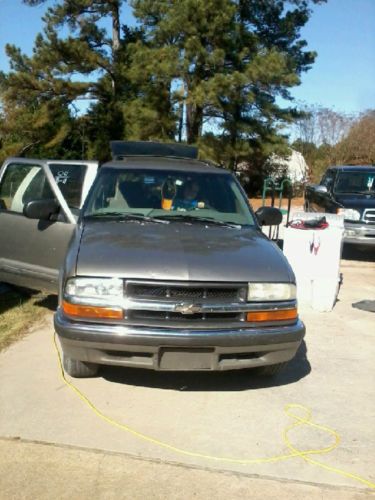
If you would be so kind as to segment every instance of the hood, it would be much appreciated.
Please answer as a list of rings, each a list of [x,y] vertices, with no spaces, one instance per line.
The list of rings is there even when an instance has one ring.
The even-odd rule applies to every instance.
[[[338,203],[342,205],[346,208],[350,208],[357,209],[361,211],[365,209],[375,209],[375,194],[365,194],[349,193],[347,194],[339,194],[335,195],[335,198]]]
[[[76,275],[89,276],[116,277],[133,279],[232,282],[262,281],[269,282],[287,282],[294,281],[294,275],[283,253],[257,229],[237,229],[199,224],[189,224],[177,222],[166,224],[112,221],[94,221],[86,223],[83,229],[77,260]]]

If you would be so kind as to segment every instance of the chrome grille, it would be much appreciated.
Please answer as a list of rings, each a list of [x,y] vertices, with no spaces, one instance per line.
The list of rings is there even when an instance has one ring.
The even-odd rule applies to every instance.
[[[220,327],[230,327],[244,321],[245,315],[241,308],[246,304],[248,283],[212,283],[190,282],[163,282],[127,280],[125,287],[125,293],[128,300],[128,307],[126,313],[126,321],[131,324],[138,325],[151,325],[159,327],[183,328]],[[232,309],[238,304],[239,309]],[[225,312],[225,308],[231,308]]]
[[[367,209],[364,211],[363,218],[363,219],[365,222],[375,224],[375,209]]]

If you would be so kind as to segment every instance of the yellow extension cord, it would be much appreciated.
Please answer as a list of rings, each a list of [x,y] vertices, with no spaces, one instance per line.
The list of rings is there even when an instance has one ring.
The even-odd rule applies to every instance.
[[[69,388],[75,392],[78,396],[98,417],[111,425],[131,434],[140,439],[158,446],[172,451],[178,454],[213,461],[247,465],[252,464],[271,463],[298,457],[302,458],[306,462],[343,476],[357,481],[375,490],[375,483],[372,482],[358,475],[347,472],[338,468],[327,465],[311,458],[310,455],[324,454],[328,453],[337,448],[340,442],[340,436],[336,431],[328,427],[311,422],[312,413],[310,409],[302,405],[292,403],[285,405],[284,410],[287,416],[295,421],[284,429],[282,437],[283,441],[290,451],[288,454],[273,456],[266,458],[254,458],[250,459],[242,458],[234,458],[222,456],[215,456],[203,453],[196,452],[177,447],[142,433],[105,415],[72,383],[68,381],[65,375],[59,350],[56,341],[56,333],[53,337],[54,345],[57,353],[59,366],[63,381]],[[288,437],[289,431],[301,425],[307,425],[313,428],[321,430],[333,436],[334,440],[333,444],[324,448],[317,449],[313,449],[302,451],[293,446]],[[303,411],[306,417],[302,417],[292,412],[296,409]]]

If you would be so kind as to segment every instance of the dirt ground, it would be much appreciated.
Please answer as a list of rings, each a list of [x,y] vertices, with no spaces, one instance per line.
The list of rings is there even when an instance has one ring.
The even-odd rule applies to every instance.
[[[304,198],[302,197],[295,197],[297,198],[293,198],[291,202],[291,206],[293,210],[302,210],[302,209],[304,202]],[[254,210],[258,210],[256,209],[262,206],[262,198],[258,197],[259,198],[250,198],[249,200]],[[285,198],[283,198],[281,204],[281,208],[283,209],[287,209],[288,205],[288,200]],[[271,200],[270,198],[266,198],[265,203],[266,207],[271,205]],[[274,202],[274,206],[279,207],[279,198],[275,198]]]

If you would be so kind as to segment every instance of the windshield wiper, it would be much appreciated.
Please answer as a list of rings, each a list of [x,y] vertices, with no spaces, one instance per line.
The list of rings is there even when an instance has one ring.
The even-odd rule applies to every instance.
[[[195,222],[209,224],[216,225],[238,229],[242,229],[242,225],[230,221],[226,222],[227,221],[221,221],[214,218],[206,217],[196,217],[191,215],[180,214],[176,215],[163,215],[159,216],[159,219],[167,219],[170,221],[176,220],[180,222],[190,222],[194,223]]]
[[[92,214],[84,216],[84,220],[93,219],[97,219],[102,217],[105,218],[112,218],[119,221],[128,221],[126,220],[132,221],[149,222],[154,223],[169,224],[169,220],[162,220],[158,218],[148,216],[138,213],[127,213],[112,211],[108,211],[104,212],[99,212]]]

